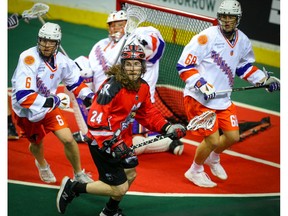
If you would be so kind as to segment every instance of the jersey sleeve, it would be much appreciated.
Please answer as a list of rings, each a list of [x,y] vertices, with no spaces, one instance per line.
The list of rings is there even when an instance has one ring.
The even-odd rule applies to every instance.
[[[244,37],[245,43],[242,43],[246,45],[244,50],[245,50],[243,57],[241,58],[238,66],[236,70],[236,74],[242,79],[243,79],[249,82],[254,85],[261,82],[265,79],[266,76],[264,72],[257,67],[258,66],[253,65],[255,61],[255,57],[254,54],[250,40],[246,37]]]
[[[180,78],[189,86],[193,86],[200,77],[200,75],[197,68],[203,59],[208,55],[209,51],[209,44],[213,44],[213,39],[209,35],[204,32],[194,36],[189,43],[185,46],[183,51],[177,63],[176,67],[178,71]]]

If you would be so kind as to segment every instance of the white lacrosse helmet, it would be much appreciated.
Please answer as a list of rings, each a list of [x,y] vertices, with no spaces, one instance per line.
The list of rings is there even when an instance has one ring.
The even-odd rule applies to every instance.
[[[240,3],[236,0],[224,0],[220,5],[218,10],[217,13],[217,17],[219,21],[219,15],[232,15],[237,16],[237,21],[236,28],[239,25],[241,17],[242,17],[242,12]]]
[[[40,38],[46,39],[49,40],[55,40],[59,42],[61,41],[61,39],[62,35],[60,26],[57,24],[52,23],[48,22],[44,24],[39,31],[38,36]]]
[[[127,16],[126,11],[122,10],[118,10],[120,11],[115,11],[109,14],[109,15],[107,19],[107,23],[118,21],[120,21],[127,20]]]

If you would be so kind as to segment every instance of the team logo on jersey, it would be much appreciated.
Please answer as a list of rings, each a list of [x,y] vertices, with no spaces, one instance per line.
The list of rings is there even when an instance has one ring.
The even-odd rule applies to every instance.
[[[230,56],[233,56],[234,55],[234,51],[232,49],[230,52]]]
[[[50,74],[50,79],[53,79],[54,78],[54,74]]]
[[[35,61],[35,58],[32,56],[26,56],[24,59],[24,63],[28,65],[32,65]]]
[[[200,45],[204,45],[208,42],[208,38],[207,35],[200,35],[198,38],[198,42]]]

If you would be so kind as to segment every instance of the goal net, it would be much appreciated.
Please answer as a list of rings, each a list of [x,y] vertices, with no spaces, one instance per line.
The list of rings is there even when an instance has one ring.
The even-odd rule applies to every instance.
[[[188,122],[184,111],[183,94],[184,82],[179,77],[176,67],[178,61],[185,45],[188,44],[193,36],[203,30],[213,25],[217,25],[217,19],[194,14],[189,13],[152,4],[133,0],[116,0],[116,6],[117,10],[123,9],[129,5],[140,7],[147,13],[147,20],[139,25],[142,26],[152,26],[158,29],[161,33],[166,43],[166,47],[162,58],[160,61],[159,78],[156,86],[155,103],[156,107],[161,111],[164,117],[172,123],[179,122],[187,125]]]

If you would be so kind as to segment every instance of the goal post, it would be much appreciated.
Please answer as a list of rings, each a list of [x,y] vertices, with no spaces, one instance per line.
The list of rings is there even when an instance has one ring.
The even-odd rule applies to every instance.
[[[160,110],[166,119],[172,122],[180,122],[186,125],[188,122],[184,111],[183,94],[184,82],[179,77],[176,66],[183,50],[184,46],[188,44],[192,37],[210,26],[217,25],[217,19],[196,14],[186,12],[161,6],[155,4],[132,0],[116,0],[116,9],[119,10],[131,5],[143,8],[147,15],[147,19],[139,26],[152,26],[158,29],[163,37],[166,43],[164,54],[160,61],[159,72],[159,76],[156,87],[155,99],[156,99],[155,103],[156,107]]]

